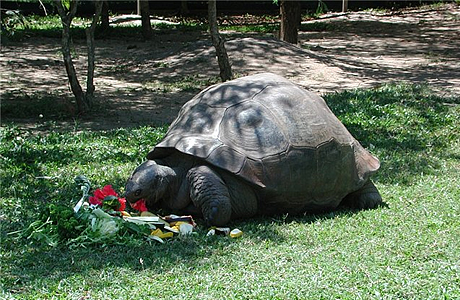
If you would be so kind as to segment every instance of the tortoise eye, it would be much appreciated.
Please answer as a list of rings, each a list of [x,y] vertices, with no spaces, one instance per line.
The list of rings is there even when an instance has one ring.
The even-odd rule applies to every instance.
[[[135,195],[136,197],[140,196],[140,195],[142,191],[142,189],[139,189],[135,191]]]

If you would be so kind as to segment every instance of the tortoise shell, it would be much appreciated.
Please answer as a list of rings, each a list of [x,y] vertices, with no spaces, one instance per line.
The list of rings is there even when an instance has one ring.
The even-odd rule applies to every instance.
[[[266,193],[280,196],[272,201],[284,201],[304,203],[306,197],[318,205],[336,206],[347,194],[360,188],[380,166],[379,161],[360,145],[333,113],[322,98],[275,74],[263,73],[234,80],[209,87],[201,92],[183,106],[175,120],[171,125],[164,139],[147,155],[148,159],[162,158],[176,151],[199,158],[214,166],[227,171],[263,189]]]

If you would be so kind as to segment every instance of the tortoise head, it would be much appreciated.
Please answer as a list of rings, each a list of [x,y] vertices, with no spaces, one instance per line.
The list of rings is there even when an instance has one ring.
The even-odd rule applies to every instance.
[[[150,205],[161,202],[165,195],[168,189],[171,168],[157,164],[154,160],[148,160],[137,167],[126,183],[125,191],[125,198],[130,203],[134,203],[139,200],[143,199]]]

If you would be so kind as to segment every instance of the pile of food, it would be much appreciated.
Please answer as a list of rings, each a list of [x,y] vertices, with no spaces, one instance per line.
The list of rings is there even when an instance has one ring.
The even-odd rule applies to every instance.
[[[170,215],[162,217],[149,212],[146,207],[145,202],[141,200],[131,205],[132,210],[128,211],[125,199],[120,197],[111,186],[107,185],[101,189],[96,189],[93,196],[88,195],[91,187],[89,180],[84,176],[77,176],[76,182],[83,194],[73,209],[65,205],[51,204],[46,207],[38,219],[31,223],[26,229],[12,233],[28,239],[32,242],[51,246],[66,245],[71,247],[86,246],[97,244],[124,244],[126,238],[130,237],[163,243],[167,239],[182,235],[189,235],[195,233],[196,224],[191,216],[182,216]],[[210,228],[208,235],[223,233],[232,237],[241,236],[242,232],[238,230],[230,232],[230,228]]]

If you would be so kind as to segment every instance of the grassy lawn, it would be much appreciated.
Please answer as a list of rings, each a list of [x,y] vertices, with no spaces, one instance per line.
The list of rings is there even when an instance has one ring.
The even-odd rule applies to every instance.
[[[5,20],[2,34],[6,41],[11,40],[20,40],[32,36],[59,38],[61,37],[62,25],[59,17],[55,15],[50,15],[45,17],[33,15],[29,16],[15,15],[9,15]],[[153,25],[154,31],[165,33],[178,30],[183,32],[196,31],[208,31],[208,25],[197,20],[191,21],[184,21],[177,24],[159,23]],[[272,19],[262,24],[257,24],[221,25],[219,30],[228,30],[246,33],[250,32],[267,33],[271,33],[280,28]],[[129,24],[125,25],[111,25],[109,32],[101,33],[97,32],[96,37],[109,35],[119,37],[142,38],[141,34],[140,25]],[[85,29],[91,21],[90,19],[76,17],[72,24],[71,31],[72,37],[76,38],[85,39]],[[311,29],[311,26],[307,25],[302,29]]]
[[[140,128],[90,132],[65,132],[51,131],[46,134],[34,134],[9,124],[2,124],[0,147],[1,197],[0,204],[1,240],[0,261],[1,299],[460,299],[460,99],[435,96],[424,86],[386,85],[376,89],[352,91],[327,95],[326,99],[332,109],[358,140],[380,158],[383,167],[374,180],[388,206],[368,211],[341,210],[322,215],[280,216],[233,222],[230,227],[241,229],[245,234],[236,240],[221,236],[206,237],[207,229],[200,223],[196,235],[176,238],[164,244],[127,240],[125,245],[103,245],[86,248],[50,248],[36,247],[7,233],[22,228],[31,222],[45,203],[54,202],[69,205],[77,200],[80,194],[73,181],[75,176],[85,174],[96,188],[111,183],[117,191],[122,191],[125,180],[145,155],[164,135],[166,128]]]

